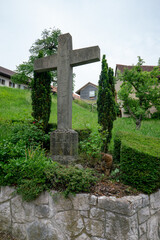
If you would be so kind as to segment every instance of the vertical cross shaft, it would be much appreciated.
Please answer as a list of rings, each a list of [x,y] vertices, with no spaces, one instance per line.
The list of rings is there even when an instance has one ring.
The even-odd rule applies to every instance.
[[[71,129],[72,127],[72,77],[73,73],[72,68],[70,64],[71,60],[72,42],[72,38],[70,34],[65,34],[60,36],[58,40],[59,44],[57,56],[58,64],[57,74],[58,78],[58,93],[57,95],[58,99],[58,103],[57,107],[58,107],[57,111],[58,125],[58,129]]]

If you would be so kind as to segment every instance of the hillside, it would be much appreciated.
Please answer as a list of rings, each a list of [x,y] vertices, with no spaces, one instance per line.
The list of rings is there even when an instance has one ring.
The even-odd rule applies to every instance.
[[[31,92],[30,90],[26,90],[16,89],[4,87],[0,87],[0,119],[1,121],[12,120],[31,120],[33,119],[31,115],[32,110],[31,99]],[[73,101],[72,112],[72,128],[75,129],[79,129],[88,127],[92,129],[97,129],[97,113],[95,112],[91,112],[87,109],[81,106],[80,106]],[[52,102],[50,119],[49,123],[56,123],[57,121],[57,98],[56,96],[52,96]]]

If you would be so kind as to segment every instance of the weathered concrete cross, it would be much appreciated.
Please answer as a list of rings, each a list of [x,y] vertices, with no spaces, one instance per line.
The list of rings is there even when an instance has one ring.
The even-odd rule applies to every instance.
[[[57,120],[58,129],[72,129],[72,86],[73,82],[72,71],[73,67],[94,62],[100,61],[100,50],[98,46],[91,47],[74,50],[72,50],[72,36],[68,33],[59,36],[58,41],[58,50],[57,54],[38,59],[34,62],[34,71],[41,72],[53,70],[57,70],[58,93],[57,94],[58,99],[57,100]]]

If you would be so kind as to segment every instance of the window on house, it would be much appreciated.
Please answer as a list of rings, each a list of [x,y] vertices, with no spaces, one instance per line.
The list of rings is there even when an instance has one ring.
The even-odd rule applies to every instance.
[[[9,87],[12,87],[12,83],[13,82],[9,81]]]
[[[89,91],[89,97],[91,98],[95,97],[95,91]]]
[[[5,80],[4,79],[0,79],[2,80],[2,85],[5,85]]]
[[[19,90],[21,87],[20,83],[18,86]]]

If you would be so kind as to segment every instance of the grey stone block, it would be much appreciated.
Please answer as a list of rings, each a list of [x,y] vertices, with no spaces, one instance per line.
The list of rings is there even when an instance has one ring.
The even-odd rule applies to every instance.
[[[160,211],[160,190],[159,190],[155,193],[150,195],[150,209],[152,216],[154,214],[158,211]]]
[[[147,222],[144,223],[143,222],[140,226],[139,224],[139,232],[140,238],[142,235],[146,235],[147,231]]]
[[[24,209],[22,205],[22,200],[21,196],[17,195],[19,196],[17,196],[11,200],[11,206],[12,214],[12,218],[14,223],[25,223],[26,219],[24,218],[26,217]]]
[[[94,195],[91,195],[90,200],[90,204],[96,206],[96,205],[98,201],[98,197]]]
[[[49,205],[51,210],[52,208],[52,212],[53,210],[54,215],[58,212],[66,211],[74,209],[73,208],[73,206],[71,201],[70,198],[65,198],[62,194],[53,192],[53,194],[51,190],[51,193],[49,197]]]
[[[50,214],[50,209],[48,205],[39,205],[35,207],[35,216],[39,218],[48,218]]]
[[[76,194],[76,196],[71,197],[72,202],[74,210],[84,210],[82,211],[90,210],[89,199],[90,198],[89,194]]]
[[[71,236],[76,236],[81,234],[84,229],[84,224],[81,216],[79,211],[72,210],[68,210],[70,211],[60,212],[55,215],[55,220],[57,225],[61,230],[61,231],[65,232],[66,238],[68,239],[72,239]]]
[[[144,207],[146,208],[142,208],[142,209],[138,211],[138,218],[139,224],[141,224],[150,218],[150,214],[149,207]]]
[[[1,186],[0,189],[0,203],[4,202],[13,198],[13,194],[15,190],[15,188],[11,188],[7,186]]]
[[[98,208],[101,208],[112,212],[124,214],[128,216],[132,216],[133,215],[141,208],[142,208],[142,197],[137,196],[133,197],[124,197],[122,198],[110,197],[103,196],[98,198]]]
[[[27,239],[26,224],[14,223],[13,223],[12,228],[12,235],[15,239],[22,240],[29,240]]]
[[[11,214],[10,203],[9,201],[1,204],[0,205],[0,230],[3,231],[11,231]]]
[[[107,239],[118,240],[116,239],[127,240],[138,240],[138,220],[136,214],[131,217],[128,217],[114,213],[108,212],[106,214],[106,232],[105,236]]]
[[[158,214],[153,216],[147,221],[147,230],[148,228],[147,235],[147,239],[159,240],[160,239],[159,224],[159,218]]]
[[[73,130],[65,130],[59,129],[51,133],[50,144],[50,150],[51,156],[54,161],[57,161],[63,164],[68,164],[76,160],[78,155],[78,133]]]
[[[86,232],[92,236],[103,238],[105,234],[104,229],[104,223],[101,221],[91,219],[87,218],[84,218],[85,228],[86,228]]]
[[[91,208],[90,213],[90,217],[91,219],[95,219],[103,221],[105,221],[105,211],[102,209],[95,208]]]
[[[50,222],[46,220],[46,221],[39,222],[41,221],[36,221],[32,223],[27,226],[27,240],[54,240],[52,239],[59,240],[66,240],[66,239],[63,233],[57,228],[52,226],[51,222]]]
[[[91,238],[84,233],[81,234],[81,235],[74,239],[77,240],[91,240]]]

